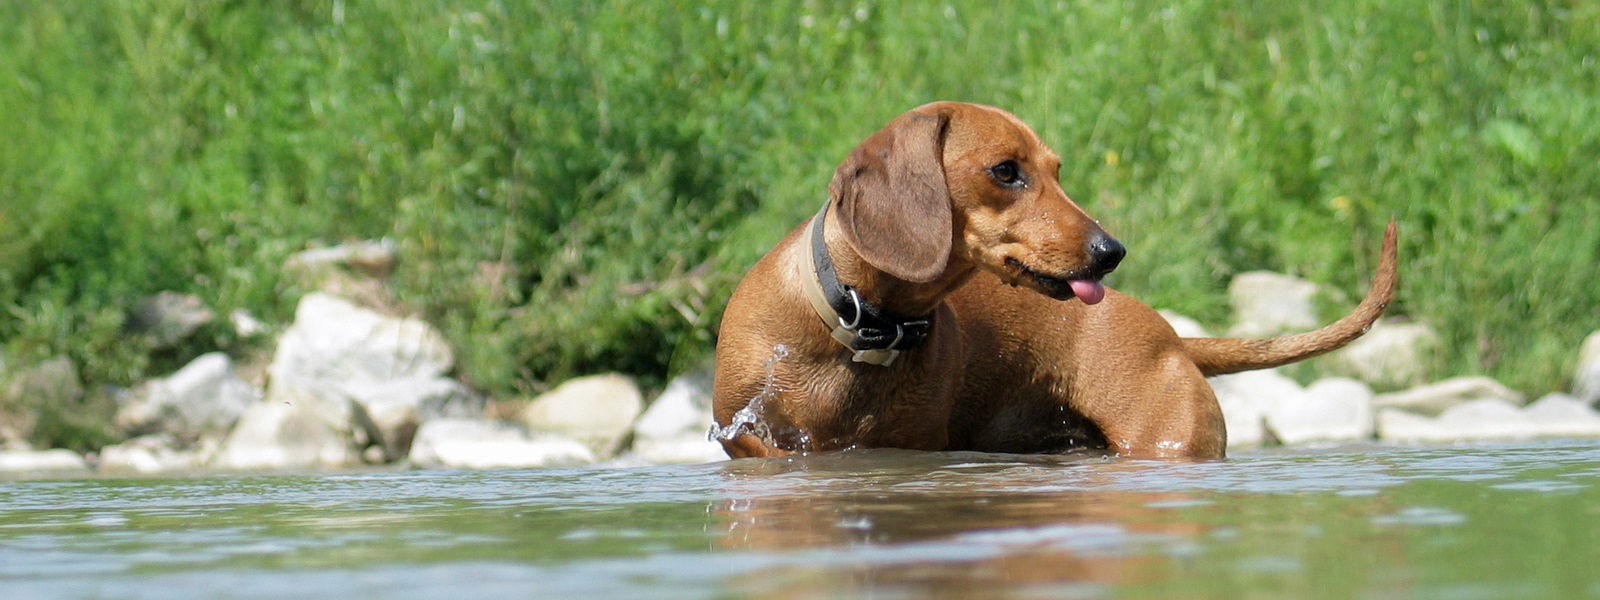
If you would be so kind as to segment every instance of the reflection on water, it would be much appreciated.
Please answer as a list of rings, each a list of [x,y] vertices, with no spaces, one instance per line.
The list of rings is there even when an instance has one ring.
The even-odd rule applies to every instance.
[[[703,465],[612,470],[585,469],[0,482],[0,589],[3,597],[339,597],[759,597],[996,598],[1019,597],[1592,597],[1600,594],[1600,492],[1600,445],[1551,442],[1504,446],[1420,449],[1366,448],[1255,455],[1208,463],[1109,460],[1103,458],[866,451]]]

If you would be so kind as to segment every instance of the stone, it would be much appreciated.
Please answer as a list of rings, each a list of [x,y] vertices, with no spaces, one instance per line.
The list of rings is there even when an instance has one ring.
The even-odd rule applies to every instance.
[[[1298,383],[1276,371],[1271,369],[1251,371],[1214,377],[1210,381],[1223,413],[1230,447],[1239,447],[1261,445],[1268,440],[1265,424],[1266,415],[1269,408],[1280,403],[1303,403],[1305,392]]]
[[[1600,404],[1600,331],[1596,331],[1587,337],[1581,346],[1573,380],[1572,392],[1576,399],[1587,404],[1594,405]]]
[[[1528,418],[1534,431],[1540,436],[1553,437],[1600,437],[1600,413],[1586,403],[1573,396],[1559,393],[1551,393],[1540,398],[1522,409],[1523,414]]]
[[[372,383],[344,387],[345,393],[356,399],[370,431],[376,430],[384,461],[394,461],[405,457],[409,451],[416,431],[426,421],[443,418],[483,417],[485,410],[486,400],[459,382],[443,378],[417,378]]]
[[[397,253],[395,242],[387,239],[376,241],[357,242],[326,248],[307,249],[292,256],[284,263],[284,271],[287,278],[304,288],[318,290],[353,300],[360,305],[380,310],[389,314],[396,314],[398,310],[386,282],[396,263]]]
[[[171,434],[181,441],[193,441],[205,436],[224,436],[249,406],[261,400],[262,393],[234,374],[231,361],[225,353],[213,352],[198,357],[178,371],[166,377],[144,383],[134,390],[123,403],[114,420],[114,425],[126,433],[137,435],[160,432]]]
[[[1331,370],[1377,386],[1391,388],[1414,386],[1425,381],[1434,355],[1440,350],[1440,338],[1432,328],[1422,323],[1395,322],[1389,319],[1380,319],[1370,331],[1344,348],[1330,354],[1326,362]]]
[[[730,458],[719,442],[709,440],[705,431],[697,434],[684,434],[663,438],[656,438],[642,442],[636,442],[629,454],[638,458],[640,463],[648,465],[677,464],[690,464],[725,461]]]
[[[1161,310],[1157,312],[1162,316],[1180,337],[1212,337],[1198,321],[1172,311]]]
[[[367,276],[381,278],[387,277],[392,271],[397,257],[397,246],[392,240],[386,238],[375,241],[362,241],[330,247],[309,249],[292,255],[285,263],[285,269],[291,272],[312,272],[329,269],[348,268]]]
[[[215,320],[215,314],[198,296],[170,291],[164,291],[142,300],[129,316],[128,326],[132,331],[147,334],[157,348],[170,347],[188,337],[200,328]]]
[[[1490,378],[1478,376],[1454,378],[1398,392],[1377,395],[1374,399],[1375,406],[1405,409],[1414,413],[1437,415],[1452,407],[1480,399],[1497,399],[1513,405],[1526,404],[1526,397]]]
[[[271,327],[257,318],[247,310],[240,308],[229,312],[229,321],[236,334],[244,339],[264,334],[270,331]]]
[[[413,466],[425,468],[459,468],[470,469],[559,467],[589,465],[597,461],[595,454],[583,443],[554,434],[536,434],[520,424],[484,419],[439,419],[423,423],[417,432],[410,454],[410,461]]]
[[[1370,387],[1359,381],[1343,378],[1328,378],[1316,382],[1306,388],[1298,400],[1269,402],[1265,410],[1266,428],[1283,444],[1290,445],[1316,441],[1345,441],[1371,439],[1375,432],[1375,415],[1372,403],[1373,393]]]
[[[214,452],[216,448],[182,449],[177,439],[168,434],[155,434],[135,438],[120,444],[103,448],[99,451],[98,471],[107,474],[145,474],[183,472],[197,470],[206,464],[209,452]]]
[[[23,474],[87,474],[90,470],[88,464],[80,454],[64,449],[53,449],[49,450],[0,450],[0,474],[14,475]]]
[[[1315,328],[1319,324],[1313,300],[1318,290],[1317,284],[1295,277],[1266,271],[1240,273],[1230,282],[1229,297],[1234,310],[1235,324],[1229,334],[1239,337],[1266,337]]]
[[[575,378],[536,398],[520,412],[518,420],[534,430],[560,434],[585,443],[597,456],[606,457],[614,455],[620,450],[642,409],[642,394],[634,381],[624,375],[608,374]]]
[[[359,457],[344,434],[304,404],[263,401],[250,406],[224,441],[209,466],[222,470],[295,469],[323,467],[344,467],[358,464]]]
[[[400,439],[399,433],[378,429],[371,414],[392,414],[392,407],[375,405],[393,403],[395,389],[436,390],[451,384],[439,382],[453,364],[453,355],[439,330],[418,319],[389,317],[328,294],[312,293],[303,297],[297,308],[295,322],[281,337],[269,371],[270,383],[266,394],[268,403],[300,405],[328,425],[355,440],[362,438],[375,442]],[[426,393],[407,396],[418,403],[435,396]]]
[[[1396,441],[1440,442],[1466,440],[1505,439],[1521,439],[1541,437],[1600,437],[1600,414],[1574,398],[1563,394],[1550,394],[1525,407],[1497,398],[1480,398],[1447,408],[1436,419],[1394,408],[1381,409],[1379,415],[1379,434],[1382,439]]]
[[[708,438],[707,432],[713,421],[711,401],[712,371],[699,370],[672,379],[663,391],[634,423],[632,453],[647,464],[698,463],[724,460],[728,457],[720,444]]]

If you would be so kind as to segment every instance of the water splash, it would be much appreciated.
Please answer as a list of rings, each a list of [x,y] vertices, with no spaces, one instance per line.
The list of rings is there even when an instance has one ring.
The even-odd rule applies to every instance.
[[[766,401],[776,396],[781,390],[776,382],[776,371],[778,363],[787,358],[791,352],[785,344],[779,344],[774,347],[773,356],[764,363],[764,377],[762,389],[742,408],[734,414],[728,425],[724,427],[713,424],[707,432],[707,441],[724,441],[731,440],[742,434],[750,434],[770,445],[775,444],[770,425],[762,419]],[[808,444],[809,440],[806,435],[802,442]]]

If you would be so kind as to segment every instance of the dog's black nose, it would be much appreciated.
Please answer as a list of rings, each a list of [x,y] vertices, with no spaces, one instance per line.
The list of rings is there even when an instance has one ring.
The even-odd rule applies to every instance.
[[[1095,278],[1099,278],[1111,273],[1119,264],[1126,254],[1126,248],[1119,241],[1107,234],[1099,233],[1092,237],[1089,242],[1089,253],[1091,260],[1090,269]]]

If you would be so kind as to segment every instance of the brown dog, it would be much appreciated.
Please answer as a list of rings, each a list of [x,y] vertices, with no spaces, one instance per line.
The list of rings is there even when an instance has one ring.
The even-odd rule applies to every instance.
[[[895,119],[852,151],[836,172],[824,210],[791,233],[749,271],[730,299],[721,325],[714,390],[715,433],[731,457],[769,456],[861,447],[1037,453],[1099,448],[1127,456],[1221,458],[1227,445],[1223,416],[1205,377],[1285,364],[1339,348],[1363,334],[1388,305],[1396,283],[1394,223],[1386,230],[1381,264],[1368,295],[1351,315],[1314,332],[1273,339],[1180,338],[1156,311],[1099,283],[1123,258],[1124,248],[1065,195],[1057,180],[1060,158],[1014,115],[988,106],[940,102],[919,107]]]

